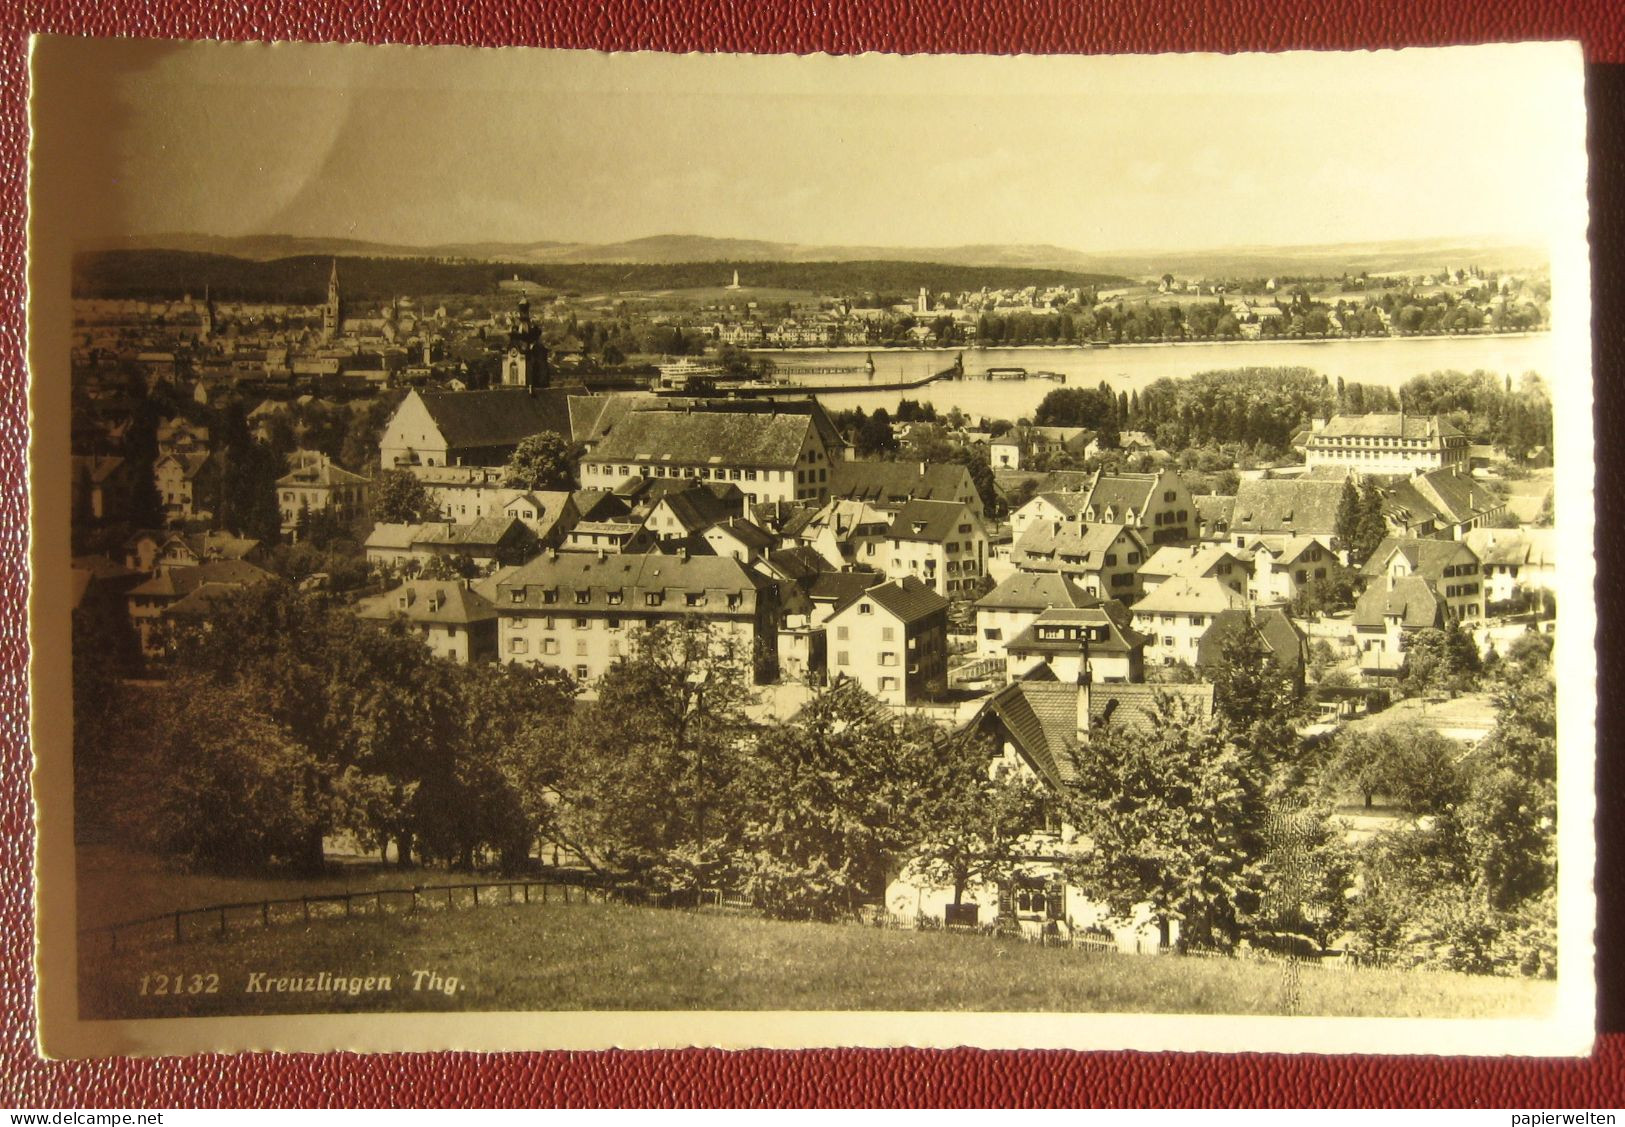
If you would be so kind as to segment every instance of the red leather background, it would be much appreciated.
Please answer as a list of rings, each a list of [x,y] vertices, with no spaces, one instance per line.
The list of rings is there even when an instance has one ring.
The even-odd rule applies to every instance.
[[[34,1053],[26,670],[25,382],[22,347],[28,34],[35,32],[204,38],[344,40],[666,50],[1080,53],[1398,47],[1522,39],[1580,39],[1591,63],[1625,64],[1625,10],[1617,0],[1553,3],[1464,0],[1170,0],[883,2],[706,2],[418,0],[357,4],[280,0],[259,13],[231,0],[24,0],[0,13],[0,627],[0,1104],[13,1107],[175,1106],[604,1104],[909,1105],[1458,1105],[1539,1107],[1625,1104],[1625,1034],[1604,1035],[1592,1059],[1572,1062],[1427,1059],[897,1051],[454,1055],[205,1057],[161,1061],[45,1062]],[[1625,69],[1604,65],[1592,71],[1599,413],[1625,406],[1620,367],[1618,242]],[[1607,902],[1599,938],[1603,1028],[1624,1029],[1611,963],[1619,833],[1611,833],[1599,848],[1599,887]],[[1625,495],[1617,467],[1604,465],[1599,478],[1602,637],[1616,597],[1605,578]],[[1619,826],[1621,773],[1604,752],[1599,779],[1600,825]],[[1616,654],[1603,650],[1600,745],[1609,750],[1618,710],[1610,701]]]

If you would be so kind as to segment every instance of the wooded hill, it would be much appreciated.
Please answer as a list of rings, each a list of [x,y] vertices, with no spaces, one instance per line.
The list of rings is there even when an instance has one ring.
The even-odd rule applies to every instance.
[[[556,292],[569,294],[709,288],[725,285],[738,268],[749,282],[739,299],[749,300],[749,287],[811,291],[820,294],[915,294],[922,285],[932,293],[1058,285],[1088,287],[1125,282],[1120,277],[1045,269],[967,266],[896,261],[808,262],[738,262],[538,264],[456,261],[430,258],[339,257],[338,261],[344,299],[377,300],[399,295],[492,293],[499,282],[519,278]],[[73,295],[80,298],[177,299],[187,294],[200,297],[206,285],[216,300],[317,304],[324,301],[332,258],[308,255],[260,261],[209,253],[152,249],[86,252],[75,257]]]

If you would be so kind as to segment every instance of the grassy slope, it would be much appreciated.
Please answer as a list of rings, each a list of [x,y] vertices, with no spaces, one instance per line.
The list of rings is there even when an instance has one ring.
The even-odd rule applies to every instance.
[[[1284,1013],[1287,985],[1283,964],[1088,954],[969,936],[774,922],[750,918],[600,905],[560,905],[555,903],[283,925],[175,946],[155,941],[135,950],[87,955],[81,985],[84,1017],[146,1017],[214,1014],[458,1010],[822,1009],[1119,1012]],[[1552,1004],[1552,984],[1440,974],[1367,971],[1345,973],[1308,967],[1301,971],[1299,1013],[1358,1016],[1513,1016],[1542,1012]],[[313,975],[323,972],[396,976],[394,992],[348,996],[243,993],[250,972]],[[219,974],[221,993],[194,999],[139,997],[136,984],[148,971]],[[455,975],[464,986],[455,996],[410,990],[412,969]]]

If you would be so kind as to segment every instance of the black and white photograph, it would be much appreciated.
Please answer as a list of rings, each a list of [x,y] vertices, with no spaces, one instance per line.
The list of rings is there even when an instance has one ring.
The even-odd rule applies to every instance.
[[[1075,57],[731,56],[42,38],[34,43],[30,269],[35,737],[43,1048],[65,1056],[239,1049],[891,1044],[1574,1054],[1591,1045],[1594,630],[1584,116],[1579,50],[1557,43],[1339,54]]]

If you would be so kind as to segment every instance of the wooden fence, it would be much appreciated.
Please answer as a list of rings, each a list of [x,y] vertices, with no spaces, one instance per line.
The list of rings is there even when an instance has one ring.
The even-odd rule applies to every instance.
[[[646,902],[638,891],[569,883],[556,880],[505,880],[497,881],[371,889],[217,904],[80,929],[81,942],[102,937],[110,952],[118,952],[120,944],[161,937],[178,944],[209,934],[225,937],[232,930],[333,919],[524,903]],[[716,890],[718,906],[729,906],[728,895]]]

